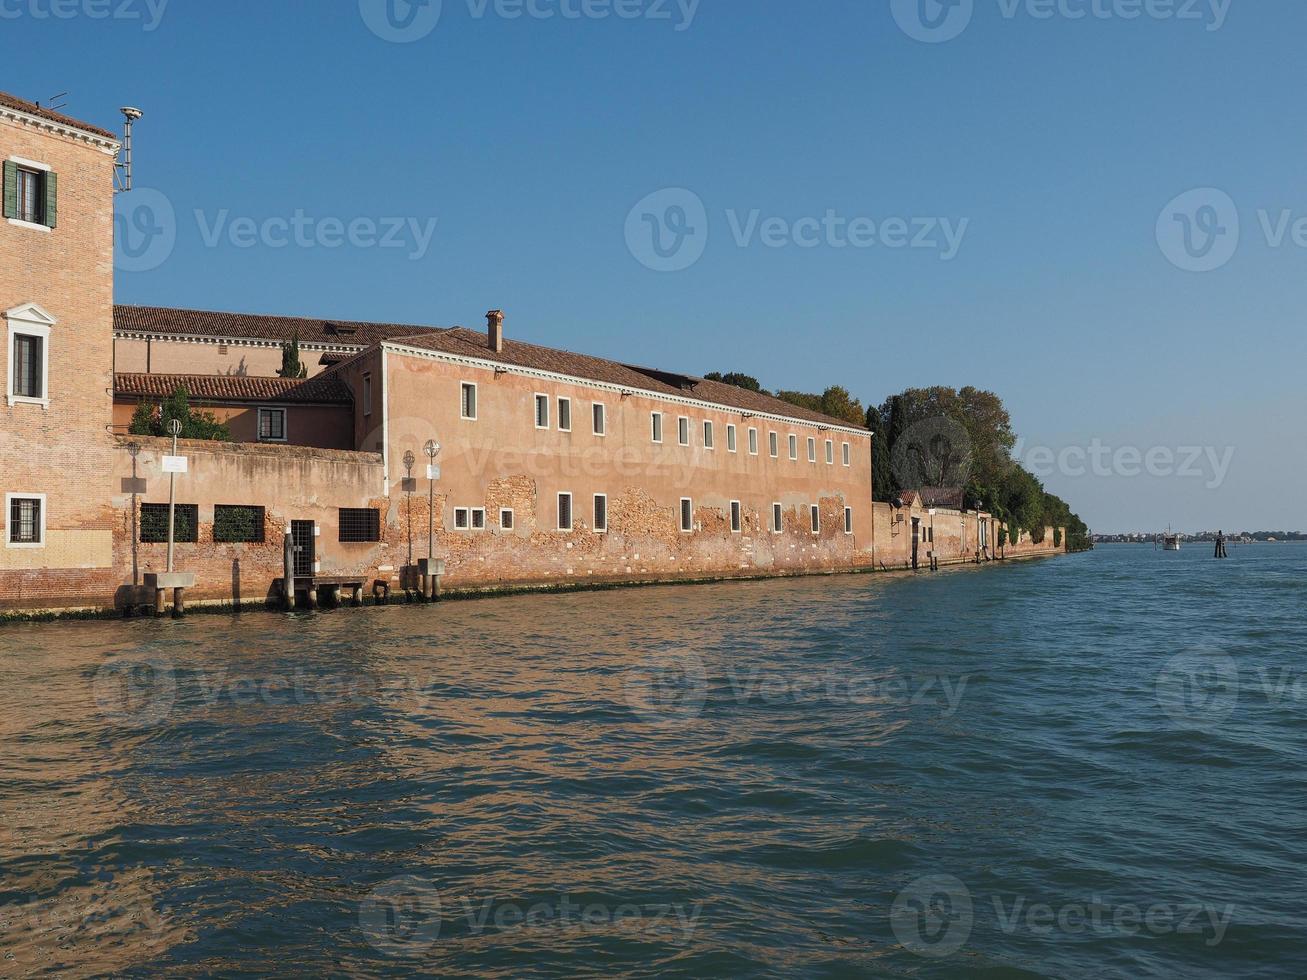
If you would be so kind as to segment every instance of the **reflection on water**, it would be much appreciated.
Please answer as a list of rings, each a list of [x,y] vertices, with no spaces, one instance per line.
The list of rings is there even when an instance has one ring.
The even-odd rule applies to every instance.
[[[651,589],[326,613],[10,627],[0,629],[0,950],[0,974],[403,973],[773,975],[850,973],[954,976],[1017,969],[1033,975],[1263,974],[1269,965],[1307,967],[1307,927],[1301,913],[1303,709],[1292,684],[1305,633],[1301,618],[1307,548],[1240,548],[1223,565],[1124,547],[1048,562],[916,576],[876,576]],[[1168,907],[1174,927],[1125,928],[1121,908]],[[1214,639],[1219,648],[1176,661],[1192,638]],[[1199,905],[1198,930],[1179,929],[1184,902]],[[1055,913],[1051,934],[1026,910],[1042,903]],[[1099,905],[1081,930],[1064,909]],[[1202,913],[1234,906],[1224,927]]]

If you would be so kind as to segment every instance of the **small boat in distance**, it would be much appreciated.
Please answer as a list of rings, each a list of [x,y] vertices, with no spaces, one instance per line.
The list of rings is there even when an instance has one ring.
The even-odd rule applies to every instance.
[[[1180,535],[1172,531],[1169,525],[1167,532],[1162,536],[1163,548],[1164,551],[1175,551],[1177,552],[1181,550]]]

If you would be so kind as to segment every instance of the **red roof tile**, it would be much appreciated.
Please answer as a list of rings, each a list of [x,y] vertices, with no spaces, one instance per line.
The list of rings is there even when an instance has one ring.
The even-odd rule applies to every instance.
[[[352,404],[352,393],[345,383],[333,375],[320,376],[310,379],[216,375],[119,374],[115,374],[115,395],[167,398],[180,386],[185,387],[190,397],[210,401],[271,402]]]
[[[0,92],[0,105],[92,134],[117,141],[119,136],[107,130],[86,123],[52,110],[41,107],[36,104],[7,93]]]

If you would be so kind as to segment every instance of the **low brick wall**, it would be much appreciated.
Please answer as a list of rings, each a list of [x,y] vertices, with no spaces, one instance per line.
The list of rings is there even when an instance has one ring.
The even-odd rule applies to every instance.
[[[931,516],[929,509],[916,505],[898,509],[887,503],[875,503],[873,507],[874,549],[876,567],[882,569],[910,569],[912,560],[913,520],[918,520],[921,536],[918,547],[918,559],[920,567],[927,567],[933,554],[941,566],[990,559],[1037,557],[1061,553],[1065,547],[1054,544],[1054,528],[1047,528],[1042,542],[1035,543],[1028,532],[1021,532],[1018,543],[1013,545],[998,530],[1003,526],[988,514],[939,509]]]

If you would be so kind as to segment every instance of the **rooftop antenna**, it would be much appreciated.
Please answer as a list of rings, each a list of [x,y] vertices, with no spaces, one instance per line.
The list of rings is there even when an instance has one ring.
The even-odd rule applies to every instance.
[[[66,102],[59,102],[59,100],[66,98],[69,92],[63,92],[51,97],[48,101],[50,104],[43,107],[53,111],[63,110],[66,106]],[[41,107],[41,103],[38,102],[36,106]]]
[[[131,191],[133,187],[133,157],[132,142],[133,124],[142,118],[143,114],[141,110],[133,107],[122,107],[120,111],[125,118],[121,161],[116,166],[117,190],[121,192]]]

